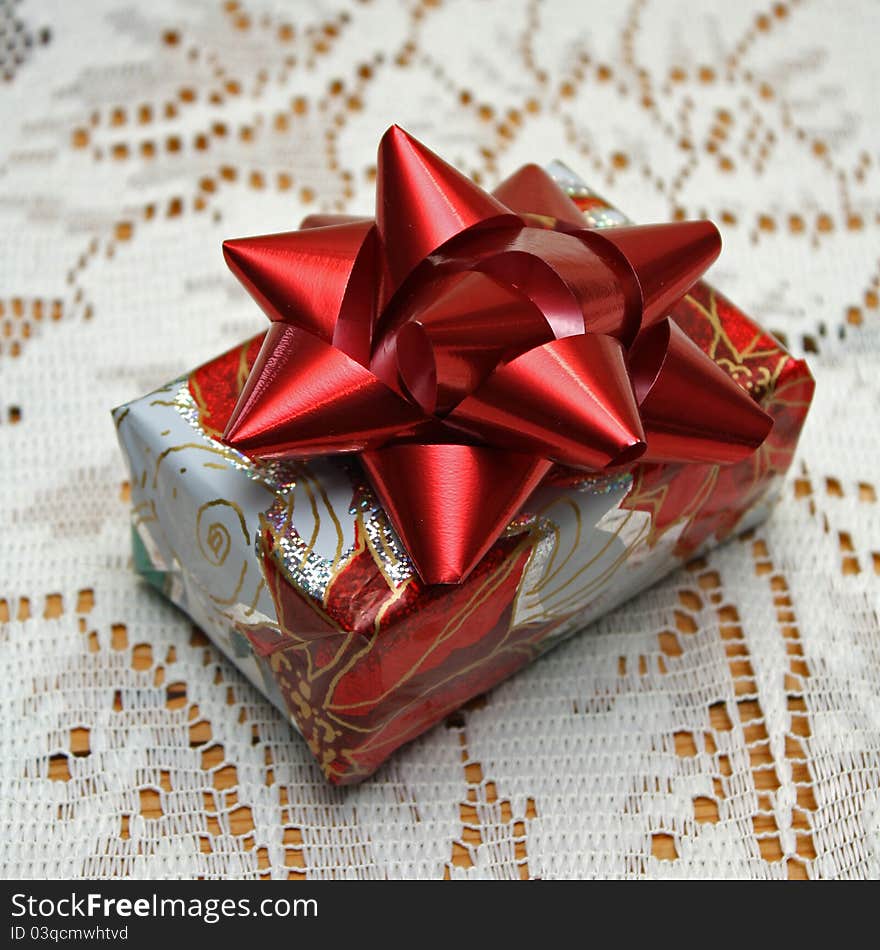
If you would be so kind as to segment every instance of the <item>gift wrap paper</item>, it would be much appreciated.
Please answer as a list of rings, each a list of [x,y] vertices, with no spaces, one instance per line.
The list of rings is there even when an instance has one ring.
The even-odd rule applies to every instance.
[[[143,398],[113,413],[132,476],[134,562],[148,580],[185,611],[302,732],[328,779],[339,784],[358,782],[374,772],[396,748],[705,549],[762,522],[777,495],[814,391],[809,370],[716,291],[701,281],[671,312],[679,326],[756,399],[775,421],[769,437],[753,455],[736,464],[644,463],[611,475],[555,467],[471,575],[457,585],[424,585],[367,482],[355,455],[291,461],[254,461],[219,440],[259,349],[260,338],[246,343]],[[587,226],[597,228],[624,223],[626,219],[559,163],[550,171],[582,209]]]
[[[878,373],[878,10],[876,2],[824,3],[441,3],[246,3],[96,0],[89,4],[25,0],[0,5],[9,53],[0,67],[0,483],[0,652],[5,678],[0,694],[0,873],[6,876],[248,878],[877,877],[880,873],[880,693]],[[295,729],[181,610],[132,572],[130,480],[107,409],[159,388],[264,330],[266,321],[223,264],[219,244],[229,236],[287,230],[313,211],[372,212],[376,141],[396,121],[488,188],[525,162],[563,161],[639,222],[709,216],[723,231],[724,251],[707,279],[808,363],[816,381],[815,398],[772,516],[754,530],[695,558],[395,752],[369,781],[334,788]],[[167,456],[181,487],[209,455],[194,467]],[[192,527],[186,564],[207,568]],[[214,587],[206,572],[199,583],[222,599],[235,589]],[[222,521],[235,542],[238,517]]]

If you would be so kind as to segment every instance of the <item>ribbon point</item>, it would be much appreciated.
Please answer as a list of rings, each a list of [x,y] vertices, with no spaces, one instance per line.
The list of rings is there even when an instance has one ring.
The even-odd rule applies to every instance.
[[[447,241],[470,228],[488,221],[510,215],[509,210],[468,178],[398,126],[393,125],[384,134],[378,149],[376,218],[379,233],[387,255],[391,277],[397,287],[416,265]]]
[[[583,227],[583,218],[580,211],[571,198],[566,194],[546,171],[538,165],[532,163],[523,166],[498,185],[492,193],[502,204],[519,214],[530,214],[550,217],[577,227]]]
[[[427,584],[456,584],[465,579],[520,509],[553,464],[547,459],[501,449],[458,444],[426,444],[404,443],[362,453],[361,459],[379,499],[423,581]]]
[[[641,292],[643,313],[642,320],[643,328],[665,317],[669,310],[703,274],[721,253],[721,238],[717,227],[707,219],[672,223],[618,227],[582,232],[586,243],[607,242],[623,254],[633,271]]]
[[[532,451],[571,466],[597,470],[638,458],[646,446],[636,401],[627,371],[623,347],[617,339],[599,333],[561,338],[533,349],[499,369],[449,416],[447,422],[494,445]]]
[[[224,441],[246,454],[267,458],[300,457],[358,451],[385,442],[392,436],[413,432],[423,419],[421,412],[389,389],[368,370],[337,348],[298,327],[276,322],[269,330],[224,434]]]
[[[747,458],[765,441],[774,421],[729,374],[710,358],[669,318],[643,332],[630,350],[628,362],[647,437],[647,450],[643,460],[653,462],[700,462],[710,464],[732,464]]]
[[[354,281],[359,258],[365,258],[371,248],[374,223],[368,219],[359,219],[339,224],[225,241],[222,249],[228,266],[271,320],[298,325],[326,341],[332,341],[339,320],[348,317],[369,329],[372,319],[376,289],[373,268],[362,267],[367,284],[359,280],[356,294],[347,294],[349,287]]]

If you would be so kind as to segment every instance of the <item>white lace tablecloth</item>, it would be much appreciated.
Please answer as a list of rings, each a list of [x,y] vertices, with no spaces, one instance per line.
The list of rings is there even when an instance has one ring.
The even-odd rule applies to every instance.
[[[2,0],[0,6],[0,545],[0,873],[11,876],[274,877],[863,877],[880,875],[880,721],[878,357],[880,8],[873,2],[432,2],[49,2]],[[376,143],[395,121],[488,185],[526,161],[563,160],[638,221],[707,214],[722,226],[726,249],[710,280],[811,362],[817,395],[782,501],[768,524],[671,577],[397,754],[375,779],[346,792],[325,786],[304,744],[184,618],[131,573],[126,477],[108,410],[163,383],[262,328],[264,319],[224,267],[218,248],[223,237],[291,228],[311,209],[370,210]]]

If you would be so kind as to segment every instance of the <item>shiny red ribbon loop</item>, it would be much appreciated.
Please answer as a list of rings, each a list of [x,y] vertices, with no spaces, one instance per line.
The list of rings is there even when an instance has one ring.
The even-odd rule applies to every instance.
[[[708,220],[588,231],[575,204],[539,166],[526,166],[488,194],[398,127],[389,129],[379,147],[376,220],[334,215],[309,216],[299,231],[224,242],[226,262],[273,322],[224,433],[224,440],[252,457],[279,458],[359,452],[369,480],[425,583],[460,583],[493,544],[554,462],[594,471],[646,461],[734,463],[750,455],[765,439],[773,422],[741,387],[665,316],[719,255],[720,235]]]

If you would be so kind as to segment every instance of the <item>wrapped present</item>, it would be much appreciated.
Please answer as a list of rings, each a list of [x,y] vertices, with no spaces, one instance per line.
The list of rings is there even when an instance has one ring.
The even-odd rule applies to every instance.
[[[691,557],[764,519],[790,461],[814,390],[806,365],[699,278],[721,250],[718,233],[708,221],[634,227],[564,168],[526,166],[489,195],[395,126],[380,144],[376,219],[313,215],[298,231],[225,242],[226,262],[272,321],[268,331],[113,413],[132,476],[134,565],[151,583],[182,608],[301,732],[331,783],[350,784],[369,776],[395,749]]]

